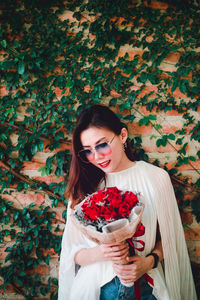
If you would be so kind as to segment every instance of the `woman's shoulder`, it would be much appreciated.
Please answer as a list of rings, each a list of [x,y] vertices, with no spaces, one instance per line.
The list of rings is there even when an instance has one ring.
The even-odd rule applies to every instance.
[[[138,161],[137,164],[140,170],[144,172],[144,174],[152,175],[154,177],[161,176],[163,178],[169,178],[169,175],[167,171],[160,167],[148,162],[144,161]]]

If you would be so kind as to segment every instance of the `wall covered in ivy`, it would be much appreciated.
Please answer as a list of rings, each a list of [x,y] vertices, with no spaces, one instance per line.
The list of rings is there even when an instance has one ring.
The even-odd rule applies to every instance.
[[[128,127],[135,158],[151,162],[168,170],[174,186],[180,210],[197,288],[199,293],[200,237],[200,203],[199,199],[200,183],[200,109],[199,101],[200,87],[200,8],[198,1],[172,0],[164,2],[147,0],[105,0],[72,1],[38,0],[5,0],[0,3],[0,173],[0,227],[0,299],[57,299],[57,283],[62,232],[65,224],[67,199],[65,199],[65,192],[71,155],[71,135],[77,116],[81,110],[94,103],[103,103],[111,107]]]

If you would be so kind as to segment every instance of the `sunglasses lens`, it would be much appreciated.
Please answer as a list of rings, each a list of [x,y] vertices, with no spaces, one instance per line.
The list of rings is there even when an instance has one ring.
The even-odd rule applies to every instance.
[[[92,150],[91,152],[89,149],[86,149],[81,151],[80,150],[79,155],[82,161],[87,162],[91,160],[92,160],[93,156]]]
[[[79,157],[80,157],[82,161],[87,162],[89,162],[93,160],[94,158],[94,151],[93,151],[89,149],[84,149],[79,152]],[[106,142],[99,144],[95,147],[95,151],[100,154],[107,155],[109,155],[111,153],[111,149],[108,143]]]
[[[105,143],[102,143],[96,146],[95,148],[97,152],[103,154],[107,154],[107,152],[110,148],[109,144],[107,142],[103,142]]]

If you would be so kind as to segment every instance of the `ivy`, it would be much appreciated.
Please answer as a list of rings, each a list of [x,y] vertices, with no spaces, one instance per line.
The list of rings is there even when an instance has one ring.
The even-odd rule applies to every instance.
[[[0,274],[4,280],[1,286],[6,290],[7,284],[12,284],[15,290],[27,299],[36,299],[41,295],[49,295],[49,299],[57,299],[57,279],[49,277],[48,281],[31,271],[41,265],[48,266],[52,257],[47,250],[53,249],[59,256],[61,240],[60,232],[65,221],[67,200],[64,195],[69,171],[71,136],[76,119],[81,110],[95,103],[104,103],[115,109],[123,123],[136,123],[140,126],[151,126],[152,132],[150,139],[154,139],[159,151],[170,145],[177,156],[174,167],[167,169],[173,182],[180,210],[190,209],[199,223],[199,203],[198,196],[200,185],[199,176],[200,172],[196,166],[200,156],[199,145],[200,141],[199,102],[200,87],[199,70],[199,8],[196,1],[171,0],[166,2],[166,9],[154,9],[154,1],[115,1],[90,0],[86,2],[81,0],[65,1],[35,1],[25,0],[13,1],[9,0],[5,3],[1,3],[0,46],[0,79],[2,95],[0,101],[0,184],[1,190],[0,221],[1,227],[0,240],[4,247],[8,238],[12,241],[6,250],[7,256],[0,270]],[[177,111],[182,120],[182,126],[174,132],[166,133],[163,128],[163,121],[167,121],[163,115]],[[149,161],[151,156],[143,150],[143,138],[139,135],[131,135],[130,142],[134,151],[135,159]],[[26,205],[18,202],[17,193],[27,195],[43,195],[45,200],[42,205],[33,203]],[[38,176],[32,178],[26,175],[26,167],[30,162],[38,164]],[[184,177],[178,169],[188,165],[195,175],[193,179]],[[194,197],[189,201],[182,201],[187,193]],[[156,165],[161,165],[158,159],[150,160]],[[57,215],[62,206],[62,221]],[[53,178],[48,183],[47,178]],[[61,226],[56,227],[57,221]]]

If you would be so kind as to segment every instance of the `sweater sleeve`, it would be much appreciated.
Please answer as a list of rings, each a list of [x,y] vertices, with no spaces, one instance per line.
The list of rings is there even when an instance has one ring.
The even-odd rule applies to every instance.
[[[76,230],[73,225],[71,221],[70,215],[71,211],[70,207],[70,203],[69,201],[67,212],[67,221],[64,232],[62,240],[61,254],[60,256],[59,279],[58,300],[66,300],[70,298],[71,287],[73,282],[76,275],[74,256],[80,249],[89,247],[87,245],[86,239],[80,231]]]
[[[169,176],[167,172],[159,168],[158,168],[160,173],[158,177],[158,173],[154,171],[152,174],[156,188],[158,194],[156,198],[158,199],[156,205],[157,212],[159,225],[161,234],[162,244],[164,255],[164,261],[165,277],[168,290],[171,299],[176,300],[196,300],[197,298],[194,285],[191,269],[187,248],[185,240],[184,233],[176,200],[173,187]],[[157,174],[156,176],[153,174]]]

